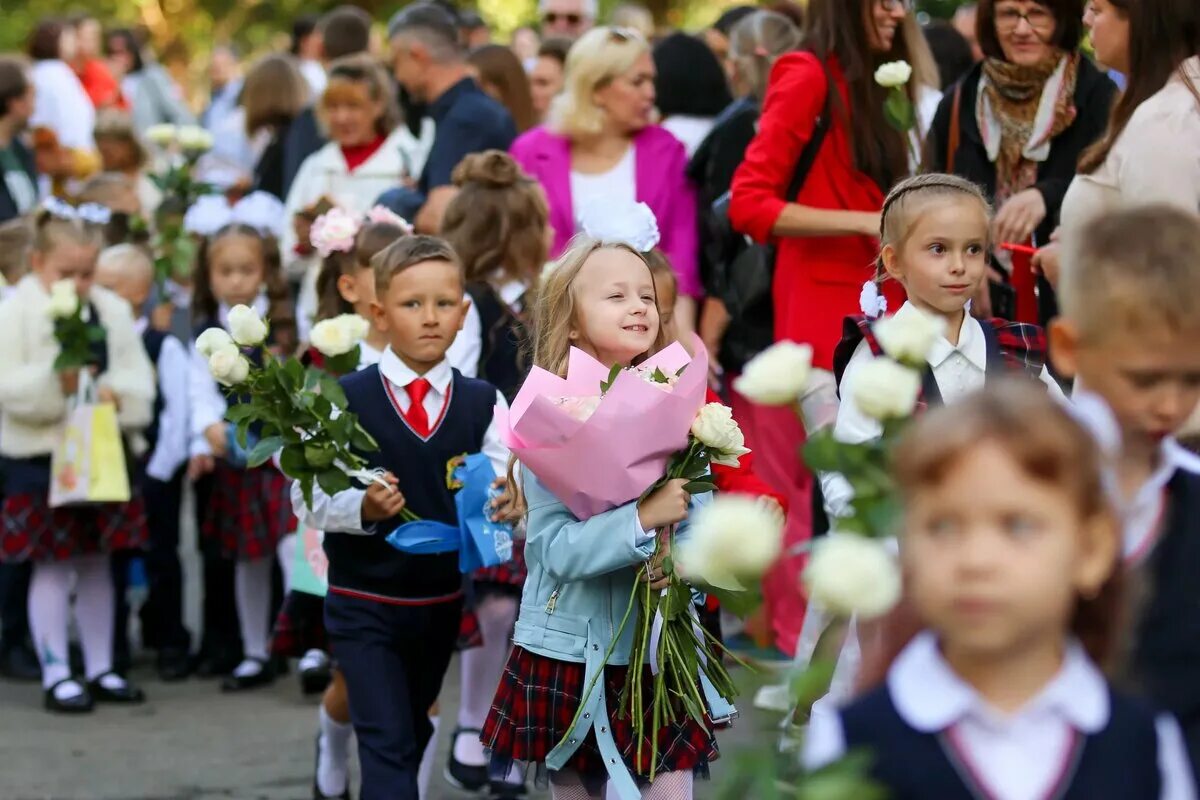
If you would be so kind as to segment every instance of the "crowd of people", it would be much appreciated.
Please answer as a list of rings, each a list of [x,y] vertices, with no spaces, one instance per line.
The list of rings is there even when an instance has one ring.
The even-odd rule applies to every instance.
[[[719,752],[711,716],[655,722],[655,778],[618,703],[629,667],[630,637],[600,623],[618,616],[638,576],[660,589],[669,578],[654,531],[683,525],[702,502],[674,480],[638,501],[580,522],[540,479],[513,461],[496,422],[534,366],[563,375],[573,347],[606,364],[634,366],[673,341],[708,351],[710,398],[729,405],[753,455],[713,471],[717,493],[748,494],[786,519],[782,554],[762,579],[763,609],[741,621],[709,602],[697,610],[705,625],[762,661],[808,661],[829,620],[800,587],[810,541],[837,529],[860,486],[804,466],[802,444],[819,430],[851,444],[880,438],[881,423],[852,402],[893,329],[931,317],[939,323],[920,388],[922,416],[895,454],[895,481],[904,499],[904,601],[892,616],[855,622],[827,696],[814,706],[803,761],[816,769],[861,746],[878,752],[870,774],[902,797],[1196,797],[1200,750],[1200,653],[1192,576],[1200,563],[1200,414],[1200,266],[1200,9],[1193,0],[979,0],[946,21],[928,21],[911,0],[815,0],[729,7],[704,31],[663,31],[645,8],[625,3],[601,20],[595,0],[540,0],[537,20],[500,45],[477,12],[422,0],[381,21],[351,4],[294,21],[290,50],[244,56],[233,42],[212,46],[203,105],[155,59],[146,35],[83,15],[39,22],[24,54],[0,55],[0,613],[0,676],[41,683],[47,711],[87,714],[99,703],[157,702],[129,678],[137,653],[150,650],[161,681],[214,676],[224,692],[252,692],[294,667],[317,702],[314,798],[350,797],[349,761],[357,753],[365,800],[426,796],[441,716],[451,714],[445,779],[459,789],[510,799],[547,782],[554,798],[688,798]],[[350,313],[370,320],[357,371],[339,377],[348,407],[380,446],[367,459],[387,477],[367,488],[301,490],[275,462],[252,467],[228,417],[246,398],[222,389],[210,370],[206,328],[235,328],[238,305],[269,319],[268,351],[323,369],[314,326]],[[453,468],[463,453],[484,453],[499,479],[495,514],[522,532],[512,562],[460,576],[455,556],[405,553],[383,542],[406,509],[432,520],[455,520]],[[128,503],[51,504],[51,460],[72,407],[82,398],[115,405],[133,485]],[[737,377],[779,341],[811,347],[812,376],[794,403],[768,404]],[[52,287],[73,280],[94,345],[84,367],[58,367]],[[322,532],[329,574],[324,598],[293,586],[305,529]],[[439,709],[438,695],[456,650],[462,690],[458,709]],[[204,190],[183,208],[166,172],[184,164]],[[201,574],[181,568],[181,530],[195,523]],[[208,133],[187,163],[166,142],[186,128]],[[201,631],[185,626],[186,582],[201,583]],[[877,77],[893,61],[908,65],[898,83]]]

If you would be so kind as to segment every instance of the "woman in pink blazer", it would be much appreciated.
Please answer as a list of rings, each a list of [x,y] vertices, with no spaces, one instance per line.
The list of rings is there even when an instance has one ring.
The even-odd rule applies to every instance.
[[[530,130],[515,141],[510,152],[526,171],[538,180],[546,193],[555,236],[551,257],[559,256],[578,229],[580,216],[639,202],[647,204],[656,216],[661,235],[660,246],[676,271],[681,291],[674,316],[681,333],[695,329],[697,301],[703,294],[698,272],[697,210],[694,189],[686,176],[687,158],[684,146],[666,130],[652,123],[655,115],[654,66],[648,43],[637,33],[624,28],[597,27],[575,42],[566,61],[564,91],[553,103],[548,124]]]

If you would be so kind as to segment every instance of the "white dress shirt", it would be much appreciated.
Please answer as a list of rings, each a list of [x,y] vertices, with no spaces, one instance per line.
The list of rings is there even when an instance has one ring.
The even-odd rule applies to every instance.
[[[365,490],[357,487],[330,496],[314,485],[312,509],[306,505],[298,484],[293,482],[291,489],[292,506],[302,525],[322,531],[369,535],[376,531],[364,529],[361,512]],[[408,367],[389,347],[383,353],[379,363],[380,372],[388,384],[394,400],[402,413],[407,413],[412,403],[406,388],[418,378],[424,377],[431,385],[422,403],[431,425],[435,430],[442,417],[453,377],[453,370],[449,361],[445,359],[422,376]],[[493,418],[484,436],[481,452],[488,457],[497,476],[503,476],[507,472],[510,452],[500,439],[498,426]],[[507,409],[507,403],[501,393],[497,392],[496,406]],[[401,420],[397,418],[397,424],[404,424]]]
[[[959,677],[941,655],[934,634],[928,631],[919,634],[900,654],[888,672],[886,686],[898,714],[908,726],[921,733],[949,733],[948,740],[989,797],[999,800],[1033,800],[1050,796],[1070,755],[1076,732],[1087,736],[1103,730],[1110,720],[1110,697],[1106,681],[1078,643],[1069,644],[1060,670],[1035,697],[1017,711],[1007,715],[991,706],[974,688]],[[1196,793],[1179,725],[1166,713],[1156,719],[1162,800],[1195,800]],[[847,750],[839,714],[814,716],[807,733],[803,757],[806,766],[813,770],[839,759]]]
[[[469,306],[463,326],[446,354],[447,360],[466,377],[478,377],[479,362],[482,355],[483,339],[482,318],[473,301]],[[508,305],[514,312],[518,310],[517,303],[530,288],[526,282],[511,280],[498,285],[496,291],[502,302]]]
[[[190,430],[188,413],[190,358],[183,344],[175,336],[167,336],[163,342],[155,368],[159,395],[163,401],[163,408],[158,421],[158,433],[155,449],[151,454],[146,467],[146,472],[150,477],[163,482],[168,482],[188,459]],[[149,321],[143,317],[134,322],[138,336],[143,334]]]
[[[927,360],[944,403],[950,404],[983,387],[986,378],[987,362],[986,340],[980,322],[969,314],[964,315],[956,345],[940,336],[928,353]],[[882,435],[880,422],[862,413],[852,399],[856,380],[861,369],[874,358],[866,340],[859,343],[846,368],[839,387],[841,400],[833,432],[836,439],[848,443],[860,443],[875,439]],[[822,473],[820,477],[826,508],[831,518],[846,516],[854,492],[847,481],[838,473]],[[1061,398],[1064,394],[1044,366],[1040,378],[1052,395]],[[894,315],[898,319],[919,311],[907,301]]]

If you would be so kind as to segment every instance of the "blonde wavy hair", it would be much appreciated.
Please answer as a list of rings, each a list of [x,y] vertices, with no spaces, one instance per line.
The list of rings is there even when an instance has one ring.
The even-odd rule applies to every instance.
[[[619,76],[633,68],[638,59],[650,52],[650,45],[640,33],[628,28],[604,26],[591,29],[570,47],[564,68],[564,88],[552,103],[549,114],[550,127],[557,132],[571,138],[598,135],[603,129],[605,114],[594,102],[594,93]]]

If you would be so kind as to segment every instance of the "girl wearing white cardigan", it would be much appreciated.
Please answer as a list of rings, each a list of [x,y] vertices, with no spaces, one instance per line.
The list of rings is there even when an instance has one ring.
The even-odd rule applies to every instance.
[[[94,702],[142,703],[144,694],[112,670],[114,599],[108,553],[143,546],[147,536],[142,501],[49,508],[50,456],[62,437],[70,398],[78,389],[80,369],[54,370],[58,349],[49,312],[51,284],[71,278],[90,324],[103,329],[103,338],[93,344],[93,363],[85,369],[95,376],[99,401],[114,403],[122,431],[135,431],[150,424],[156,381],[127,302],[91,282],[102,241],[102,226],[81,219],[73,208],[61,205],[38,212],[30,272],[0,305],[0,434],[0,453],[8,485],[0,517],[0,563],[33,562],[29,599],[31,629],[41,665],[46,709],[61,712],[90,712]],[[68,655],[68,613],[73,576],[76,599],[75,613],[86,667],[86,683],[71,676]]]

